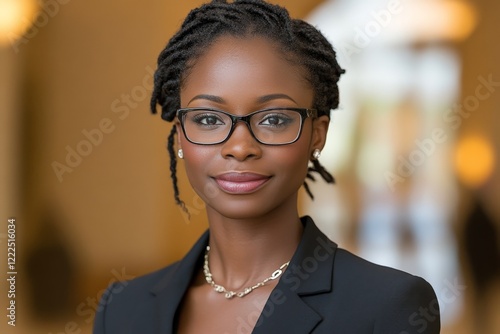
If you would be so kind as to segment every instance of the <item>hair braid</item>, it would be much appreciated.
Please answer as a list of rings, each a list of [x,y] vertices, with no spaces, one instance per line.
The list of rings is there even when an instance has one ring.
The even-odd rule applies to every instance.
[[[176,173],[177,167],[177,162],[176,153],[174,147],[174,142],[175,136],[177,132],[175,126],[173,126],[169,135],[168,138],[167,150],[168,150],[170,158],[170,175],[172,180],[174,191],[174,197],[176,204],[180,206],[184,212],[186,212],[189,217],[189,213],[184,202],[180,199],[178,185],[177,181],[178,181]]]
[[[232,3],[225,0],[213,0],[190,12],[175,35],[170,39],[166,47],[159,55],[154,80],[154,86],[150,106],[152,113],[156,113],[156,106],[160,105],[162,119],[171,122],[175,119],[177,111],[180,107],[180,90],[191,69],[205,50],[221,36],[230,35],[238,37],[255,36],[263,36],[276,43],[287,56],[289,60],[305,68],[314,94],[313,108],[317,109],[319,116],[330,115],[330,110],[337,108],[339,103],[338,81],[343,71],[336,61],[336,54],[331,45],[317,29],[302,20],[291,19],[287,10],[280,6],[271,4],[262,0],[236,0]],[[171,161],[170,170],[174,188],[175,201],[187,212],[184,202],[180,200],[176,174],[176,155],[174,150],[175,126],[168,137],[168,149]],[[333,183],[334,179],[317,160],[312,160],[312,166],[308,168],[307,179],[314,180],[310,172],[317,172],[327,183]],[[305,180],[304,186],[308,194],[313,197]]]
[[[311,77],[309,78],[315,90],[315,99],[314,106],[318,111],[319,115],[330,115],[330,110],[338,108],[339,100],[339,92],[337,83],[341,75],[346,72],[338,65],[336,58],[336,54],[331,45],[319,31],[311,25],[301,20],[293,20],[296,37],[298,41],[298,52],[307,56],[300,58],[302,65],[307,68]]]

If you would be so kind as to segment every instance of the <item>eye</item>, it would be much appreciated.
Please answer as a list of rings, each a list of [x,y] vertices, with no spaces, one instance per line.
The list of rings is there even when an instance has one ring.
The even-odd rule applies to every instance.
[[[204,113],[197,113],[193,115],[190,116],[191,121],[199,125],[208,126],[224,125],[225,124],[220,115],[216,114],[218,113],[202,112]]]
[[[285,114],[279,113],[274,113],[270,114],[266,114],[259,122],[259,125],[271,126],[274,127],[285,126],[292,122],[292,118],[291,118]]]

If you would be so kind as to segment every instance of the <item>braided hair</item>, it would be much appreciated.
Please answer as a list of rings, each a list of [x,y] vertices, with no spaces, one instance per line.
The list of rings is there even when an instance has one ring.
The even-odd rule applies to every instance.
[[[331,45],[317,29],[302,20],[290,18],[288,11],[283,7],[260,0],[236,0],[232,3],[225,0],[213,0],[189,12],[178,32],[170,40],[164,50],[160,53],[154,78],[154,86],[150,106],[152,113],[156,113],[157,104],[161,106],[161,118],[169,122],[173,121],[180,106],[180,90],[194,63],[210,45],[223,35],[239,37],[250,36],[262,36],[276,43],[285,54],[291,57],[290,61],[295,62],[306,70],[308,80],[314,91],[313,108],[318,111],[318,116],[326,115],[330,117],[330,110],[338,108],[339,94],[337,82],[344,71],[336,62],[336,54]],[[176,172],[177,162],[174,147],[174,140],[177,128],[173,126],[168,139],[167,147],[170,158],[170,171],[173,184],[175,202],[186,211],[186,206],[179,196]],[[316,172],[328,183],[334,183],[334,178],[315,158],[308,169],[307,178],[316,181],[310,172]],[[305,180],[304,187],[310,198],[314,198]]]

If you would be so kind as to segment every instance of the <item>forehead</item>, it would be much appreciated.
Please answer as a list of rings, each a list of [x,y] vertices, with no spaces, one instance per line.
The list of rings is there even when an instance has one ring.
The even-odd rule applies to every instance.
[[[308,108],[312,101],[312,90],[309,83],[306,79],[306,71],[296,62],[292,61],[292,56],[283,52],[276,43],[262,37],[249,37],[239,38],[231,36],[222,36],[197,58],[184,81],[181,90],[181,105],[185,106],[191,97],[200,94],[208,94],[222,97],[224,100],[241,99],[245,100],[278,93],[289,95],[293,98],[309,105],[301,105]]]

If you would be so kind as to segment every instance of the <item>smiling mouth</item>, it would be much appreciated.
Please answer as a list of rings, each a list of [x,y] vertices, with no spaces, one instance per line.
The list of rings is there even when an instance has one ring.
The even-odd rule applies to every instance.
[[[232,172],[219,175],[214,178],[215,181],[222,190],[228,193],[235,194],[244,194],[251,193],[257,190],[267,182],[271,177],[259,174],[251,173],[242,173]]]

